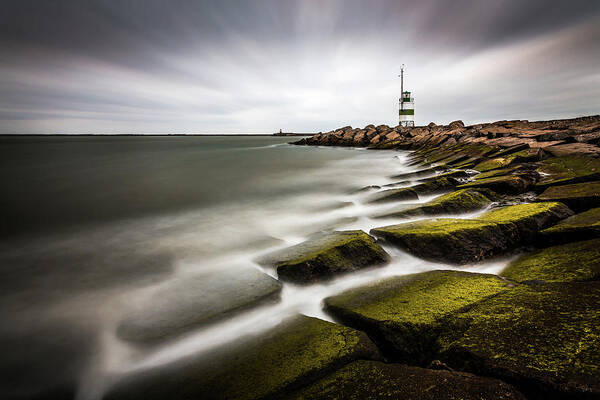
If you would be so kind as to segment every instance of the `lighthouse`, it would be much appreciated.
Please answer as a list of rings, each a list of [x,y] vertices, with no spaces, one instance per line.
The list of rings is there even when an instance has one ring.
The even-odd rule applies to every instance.
[[[403,82],[404,74],[404,64],[402,64],[401,69],[401,74],[399,75],[401,79],[401,96],[399,100],[399,125],[405,127],[414,127],[414,99],[411,95],[411,91],[404,91],[404,86]]]

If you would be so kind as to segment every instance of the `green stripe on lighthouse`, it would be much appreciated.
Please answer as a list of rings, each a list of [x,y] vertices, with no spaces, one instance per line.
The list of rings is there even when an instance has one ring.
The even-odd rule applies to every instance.
[[[414,115],[414,109],[408,109],[406,110],[399,110],[399,115]]]

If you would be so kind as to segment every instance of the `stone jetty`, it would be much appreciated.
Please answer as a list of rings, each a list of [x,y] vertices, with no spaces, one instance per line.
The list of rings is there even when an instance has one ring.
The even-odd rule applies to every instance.
[[[339,324],[300,315],[259,336],[250,336],[233,345],[151,370],[131,373],[117,381],[107,392],[108,399],[169,398],[238,399],[385,399],[600,399],[600,140],[600,115],[570,119],[534,122],[515,120],[465,126],[461,121],[410,128],[369,125],[363,128],[345,127],[296,141],[296,145],[363,147],[374,150],[402,151],[413,171],[389,177],[395,183],[358,189],[367,205],[385,203],[391,207],[370,218],[389,222],[370,231],[321,232],[304,242],[257,258],[256,263],[277,273],[279,280],[295,284],[327,284],[327,280],[367,268],[383,267],[391,259],[386,250],[400,251],[441,264],[439,270],[381,279],[325,298],[322,309]],[[130,341],[151,333],[160,337],[180,332],[189,323],[198,324],[278,296],[281,287],[273,280],[253,271],[256,287],[240,289],[240,296],[225,303],[210,315],[193,311],[211,305],[216,299],[190,298],[188,317],[157,318],[150,328],[136,324],[137,318],[122,322],[120,335]],[[498,275],[477,272],[477,262],[498,258],[512,258]],[[434,195],[438,196],[427,202],[418,200]],[[468,264],[469,272],[455,270]]]

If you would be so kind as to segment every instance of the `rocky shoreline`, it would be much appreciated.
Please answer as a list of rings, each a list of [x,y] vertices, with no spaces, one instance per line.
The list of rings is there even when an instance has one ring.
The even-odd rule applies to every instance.
[[[348,127],[297,141],[297,145],[348,146],[387,150],[410,150],[410,164],[418,170],[393,177],[397,182],[385,187],[366,186],[367,202],[402,203],[380,216],[414,220],[363,231],[321,233],[298,245],[271,253],[255,261],[277,271],[280,280],[298,285],[322,282],[365,268],[383,267],[390,257],[381,245],[396,247],[416,257],[447,264],[450,268],[380,280],[327,298],[323,307],[339,324],[299,315],[259,337],[249,337],[232,347],[156,369],[130,373],[109,389],[106,399],[166,398],[305,399],[339,398],[348,399],[406,398],[419,399],[497,399],[600,398],[600,160],[600,116],[550,121],[506,121],[468,126],[457,120],[448,125],[407,128],[370,125],[361,130]],[[456,271],[452,267],[522,253],[498,275]],[[263,284],[265,294],[250,295],[251,302],[278,292],[279,287],[271,281]],[[488,210],[473,218],[438,217]],[[427,203],[406,203],[433,194],[442,194]],[[168,329],[179,330],[195,321],[186,320]],[[139,339],[138,326],[122,331]]]

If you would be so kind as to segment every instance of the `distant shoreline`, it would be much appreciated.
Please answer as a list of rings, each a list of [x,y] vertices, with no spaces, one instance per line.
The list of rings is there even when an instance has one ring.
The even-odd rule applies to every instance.
[[[47,134],[0,134],[0,137],[41,137],[64,136],[70,137],[77,136],[111,136],[109,137],[118,136],[142,136],[146,137],[159,136],[263,136],[274,137],[282,136],[280,137],[289,136],[312,136],[316,133],[302,133],[284,134],[286,135],[264,133],[258,134],[251,133],[245,134],[236,133],[228,134],[157,134],[151,133],[145,134],[144,133],[138,134],[107,134],[103,133],[95,134],[58,134],[51,133]]]

